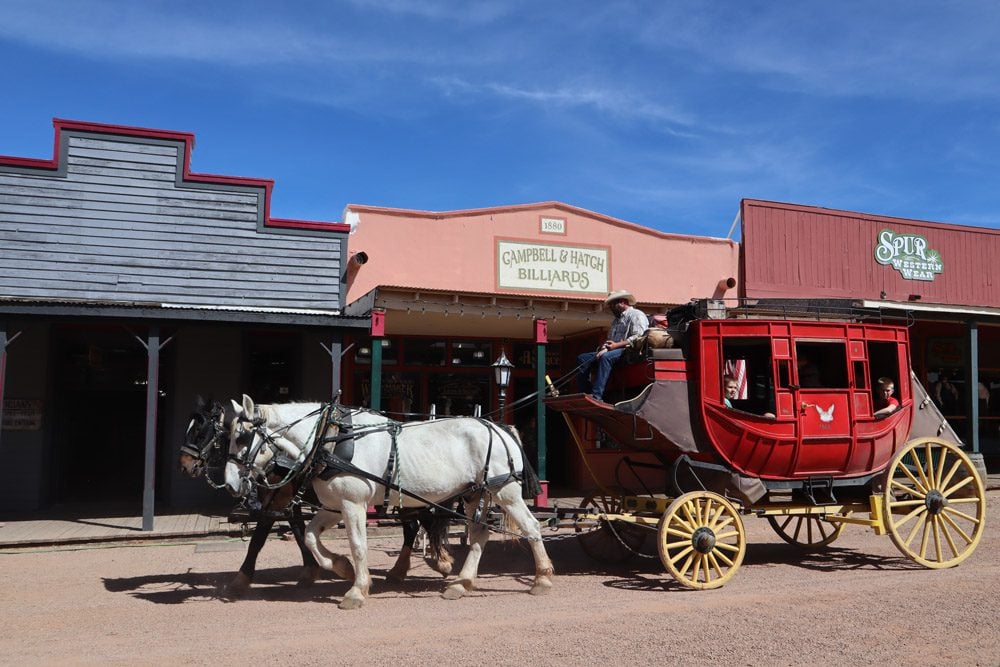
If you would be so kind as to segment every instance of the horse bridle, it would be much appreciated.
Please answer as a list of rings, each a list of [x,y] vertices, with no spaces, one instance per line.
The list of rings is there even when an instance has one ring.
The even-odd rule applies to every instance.
[[[228,453],[228,432],[222,423],[224,411],[221,405],[213,404],[209,409],[194,412],[185,435],[185,442],[180,449],[181,453],[189,455],[195,460],[195,475],[205,474],[206,481],[214,488],[222,488],[225,484],[215,482],[207,472],[214,468],[221,468]]]
[[[302,471],[302,466],[294,465],[288,467],[288,472],[276,482],[268,482],[267,477],[277,464],[283,450],[276,442],[276,438],[301,422],[325,412],[322,408],[306,415],[273,431],[268,431],[265,427],[266,420],[262,416],[259,407],[255,407],[253,417],[240,416],[236,420],[236,427],[235,443],[239,445],[241,454],[228,454],[228,460],[233,461],[245,471],[254,471],[254,461],[265,446],[271,451],[271,459],[265,467],[250,475],[241,475],[241,488],[245,480],[262,489],[272,490],[282,487],[296,477]],[[317,423],[318,427],[325,419],[321,419]]]

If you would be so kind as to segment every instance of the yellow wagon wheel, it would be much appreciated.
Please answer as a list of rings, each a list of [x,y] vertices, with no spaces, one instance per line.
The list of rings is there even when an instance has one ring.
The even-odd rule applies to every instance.
[[[600,519],[578,519],[575,525],[579,543],[583,551],[589,556],[604,563],[615,564],[624,562],[639,552],[645,541],[646,533],[651,531],[619,519]],[[591,514],[622,514],[623,504],[621,496],[601,492],[597,492],[583,499],[580,506]]]
[[[926,567],[937,569],[955,566],[967,558],[974,550],[981,538],[984,525],[986,507],[984,485],[968,456],[955,445],[935,438],[919,438],[908,443],[895,456],[885,473],[883,494],[886,530],[896,546],[910,559]]]
[[[722,586],[733,576],[743,561],[746,549],[746,536],[741,518],[735,507],[720,495],[706,491],[685,493],[673,501],[660,520],[658,528],[658,551],[663,565],[680,584],[695,589],[710,589]]]
[[[833,543],[842,533],[847,524],[830,522],[816,515],[790,515],[786,516],[767,516],[768,521],[774,531],[785,541],[806,550],[818,549]]]

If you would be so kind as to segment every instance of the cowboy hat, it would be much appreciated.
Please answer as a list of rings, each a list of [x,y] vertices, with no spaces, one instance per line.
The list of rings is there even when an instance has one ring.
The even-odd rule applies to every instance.
[[[618,290],[610,293],[604,300],[605,305],[609,305],[620,299],[627,299],[630,305],[636,305],[636,298],[629,292],[625,290]]]

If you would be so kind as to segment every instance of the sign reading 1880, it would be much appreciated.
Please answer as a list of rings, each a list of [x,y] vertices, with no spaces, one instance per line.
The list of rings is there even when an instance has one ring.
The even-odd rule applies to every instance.
[[[497,239],[497,252],[498,287],[506,289],[606,294],[609,290],[608,248],[552,245],[528,241],[514,241]]]
[[[874,251],[876,261],[884,265],[890,265],[900,273],[904,279],[913,280],[933,281],[935,276],[943,272],[943,260],[937,251],[929,248],[926,240],[923,236],[912,234],[899,234],[884,228],[878,235],[878,242]]]

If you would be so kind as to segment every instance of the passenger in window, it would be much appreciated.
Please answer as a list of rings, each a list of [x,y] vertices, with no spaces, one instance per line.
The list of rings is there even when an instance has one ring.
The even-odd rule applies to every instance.
[[[799,354],[797,362],[798,368],[799,386],[805,388],[813,388],[822,386],[819,370],[813,361],[806,355]]]
[[[734,407],[731,401],[739,398],[739,385],[737,379],[731,375],[727,374],[723,377],[724,397],[724,403],[726,407],[730,408]]]
[[[894,389],[894,381],[886,377],[880,377],[877,382],[874,417],[879,417],[888,415],[899,409],[900,405],[898,400],[893,397]]]
[[[734,408],[732,401],[739,399],[739,384],[737,378],[727,373],[723,378],[724,400],[725,407]],[[770,391],[769,395],[770,399],[766,402],[769,408],[759,415],[768,419],[776,419],[775,415],[773,411],[773,391]],[[756,412],[754,409],[749,412]]]

